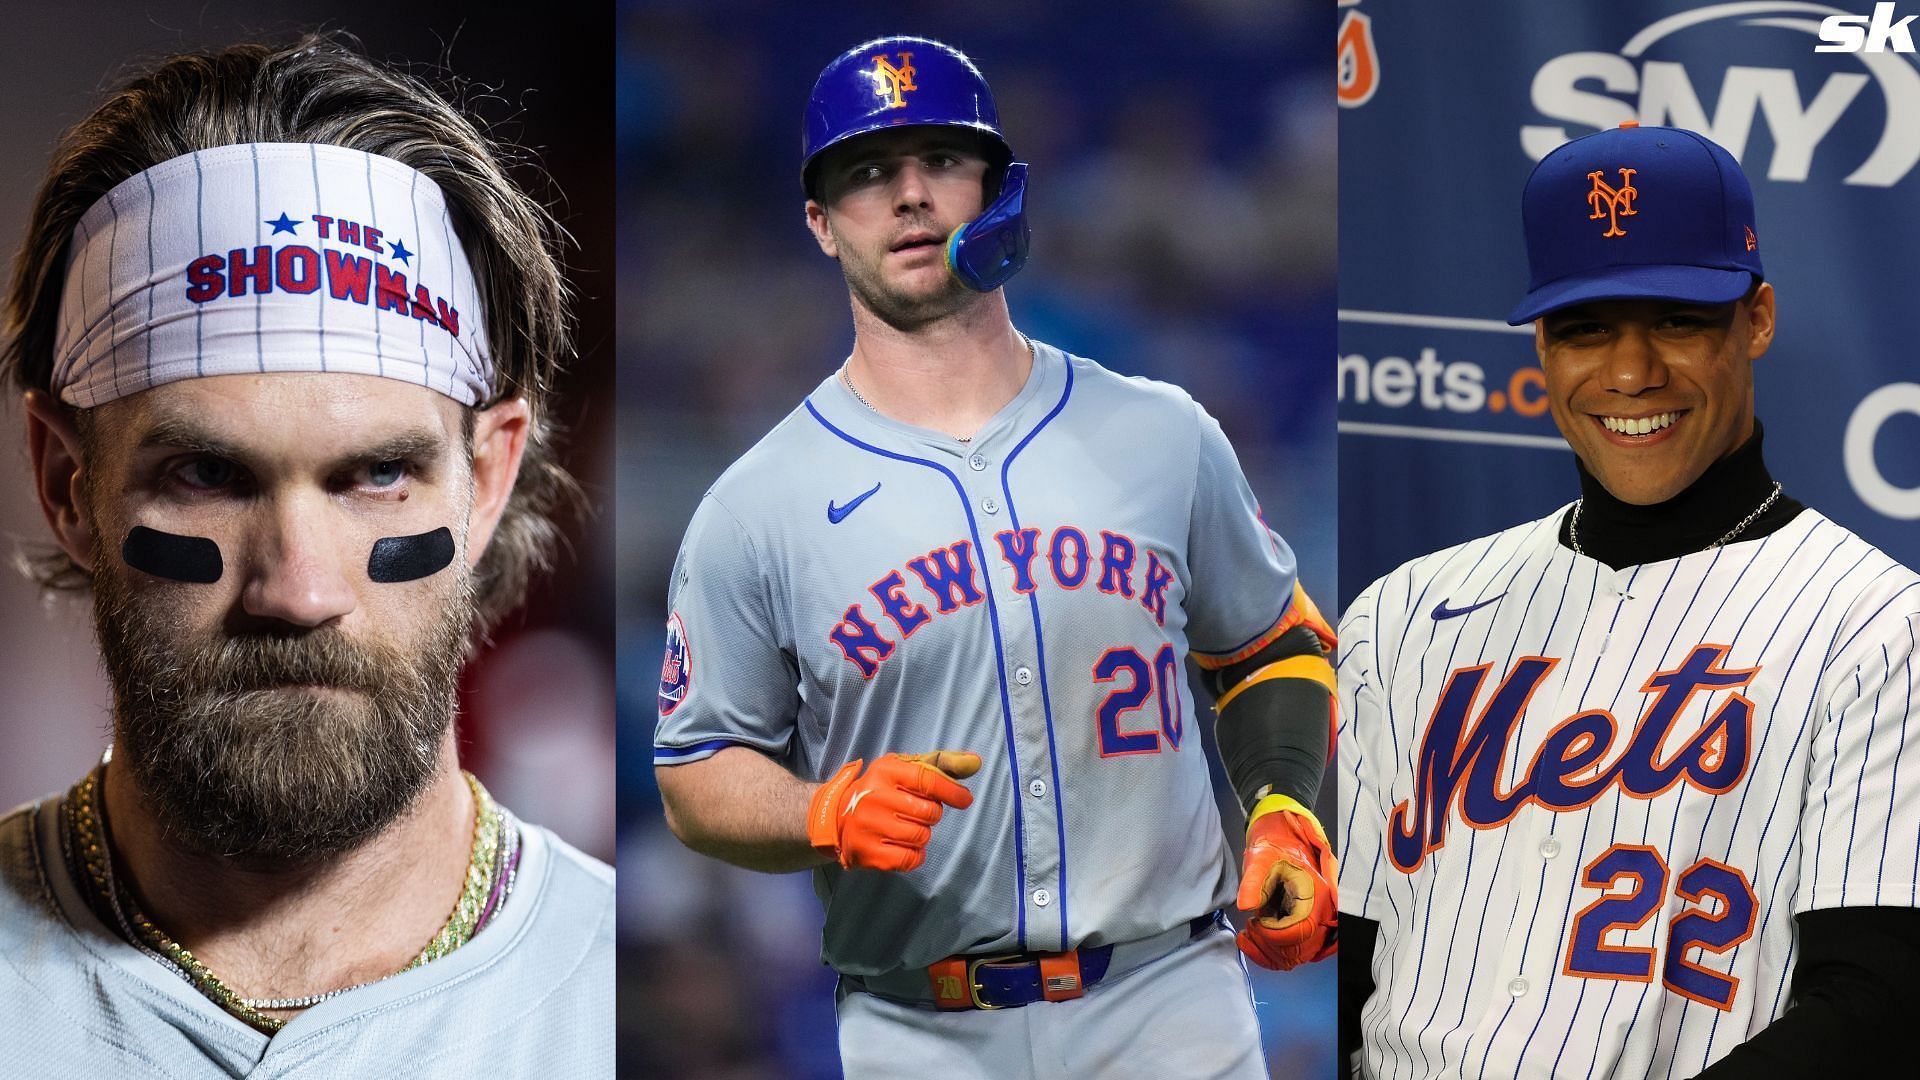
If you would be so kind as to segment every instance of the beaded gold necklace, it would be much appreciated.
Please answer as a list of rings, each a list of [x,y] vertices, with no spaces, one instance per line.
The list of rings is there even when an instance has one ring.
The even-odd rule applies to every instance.
[[[266,1014],[265,1009],[304,1008],[368,984],[364,983],[299,998],[247,999],[222,982],[206,965],[162,931],[144,913],[124,881],[115,879],[108,830],[97,803],[100,769],[96,768],[71,789],[63,807],[69,860],[83,873],[77,875],[92,907],[110,919],[128,941],[171,968],[198,991],[241,1021],[269,1035],[281,1029],[287,1021]],[[476,810],[471,856],[463,889],[446,924],[401,972],[408,971],[445,956],[470,940],[499,910],[511,890],[519,853],[518,830],[474,775],[462,772],[474,795]]]

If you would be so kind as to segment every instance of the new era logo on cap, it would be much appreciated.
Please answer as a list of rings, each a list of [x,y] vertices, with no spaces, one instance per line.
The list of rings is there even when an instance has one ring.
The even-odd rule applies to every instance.
[[[1521,201],[1530,276],[1527,294],[1507,319],[1516,326],[1564,306],[1599,300],[1648,298],[1720,304],[1741,298],[1763,274],[1754,233],[1753,197],[1746,178],[1730,153],[1694,132],[1668,127],[1642,127],[1631,123],[1569,142],[1546,156],[1528,178]]]

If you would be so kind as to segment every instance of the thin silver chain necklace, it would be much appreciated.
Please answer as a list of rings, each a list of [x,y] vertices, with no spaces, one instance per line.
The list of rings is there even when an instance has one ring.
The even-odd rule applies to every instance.
[[[1778,500],[1783,490],[1783,484],[1776,480],[1770,493],[1763,502],[1705,550],[1718,548],[1734,540]],[[1585,558],[1586,554],[1578,540],[1577,531],[1584,502],[1583,498],[1576,501],[1569,524],[1569,541],[1576,554]]]
[[[878,411],[859,391],[852,381],[846,364],[844,362],[839,372],[842,382],[859,403],[878,416]],[[1035,358],[1035,349],[1032,341],[1023,334],[1019,334],[1029,352],[1030,364]],[[962,444],[970,444],[973,436],[963,436],[953,435],[954,440]]]

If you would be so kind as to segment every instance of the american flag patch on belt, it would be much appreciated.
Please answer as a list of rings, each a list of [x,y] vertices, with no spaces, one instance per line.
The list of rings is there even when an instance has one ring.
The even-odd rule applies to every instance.
[[[1049,977],[1045,981],[1045,988],[1050,991],[1059,992],[1070,991],[1078,988],[1079,980],[1076,975],[1068,974]]]

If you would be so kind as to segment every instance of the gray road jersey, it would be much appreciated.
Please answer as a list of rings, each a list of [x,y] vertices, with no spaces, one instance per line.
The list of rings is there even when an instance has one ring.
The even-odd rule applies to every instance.
[[[934,830],[925,865],[908,874],[822,869],[815,885],[827,909],[823,956],[840,971],[862,975],[923,966],[949,954],[1004,949],[1052,950],[1146,937],[1225,903],[1235,886],[1183,666],[1189,651],[1226,656],[1261,644],[1288,607],[1295,578],[1292,552],[1267,527],[1219,425],[1177,387],[1113,373],[1040,344],[1027,386],[967,443],[874,414],[832,377],[719,479],[695,513],[673,572],[655,763],[697,761],[730,744],[758,748],[815,781],[852,759],[946,748],[977,751],[984,760],[970,809],[949,812]]]
[[[173,972],[105,928],[85,904],[66,870],[59,833],[58,797],[0,817],[0,1075],[15,1080],[85,1077],[144,1078],[332,1078],[611,1077],[613,1073],[614,938],[611,870],[538,827],[522,825],[523,849],[515,891],[496,919],[468,944],[440,960],[322,1003],[300,1014],[270,1039],[216,1007]]]

